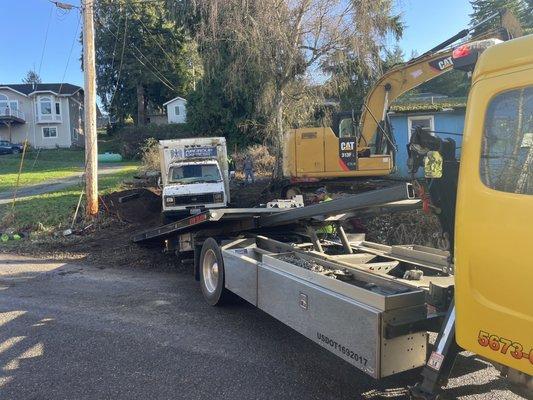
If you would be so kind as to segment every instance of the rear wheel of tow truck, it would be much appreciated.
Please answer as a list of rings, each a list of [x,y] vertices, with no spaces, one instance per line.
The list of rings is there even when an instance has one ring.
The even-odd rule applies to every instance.
[[[208,238],[203,244],[201,251],[199,263],[200,284],[204,297],[209,304],[213,306],[222,304],[229,299],[231,294],[224,286],[224,265],[220,247],[214,238]]]

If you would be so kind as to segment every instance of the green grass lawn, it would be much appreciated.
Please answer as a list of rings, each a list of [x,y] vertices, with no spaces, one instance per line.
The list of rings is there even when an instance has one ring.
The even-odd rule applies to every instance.
[[[75,175],[83,171],[84,161],[84,150],[74,149],[49,149],[40,151],[32,150],[26,153],[23,164],[22,172],[20,176],[19,188],[31,185],[42,183],[46,181],[64,178]],[[13,190],[15,188],[22,155],[0,155],[0,193]],[[106,152],[116,152],[118,145],[115,139],[103,135],[101,139],[99,137],[99,146],[98,150],[99,154]],[[122,165],[134,165],[134,162],[126,162]]]
[[[16,231],[31,230],[41,226],[46,230],[69,227],[82,189],[82,185],[76,185],[60,191],[34,196],[18,201],[15,206],[14,218],[11,212],[12,208],[12,204],[0,205],[0,230],[9,228]],[[119,190],[123,187],[123,180],[131,179],[138,169],[137,165],[125,165],[123,169],[115,173],[106,175],[99,177],[99,194],[102,195]],[[86,200],[84,196],[82,203]]]
[[[20,180],[19,187],[36,184],[49,180],[63,178],[74,175],[82,171],[84,162],[84,150],[56,149],[51,149],[38,151],[34,150],[27,152],[24,161]],[[4,155],[0,156],[0,192],[10,191],[15,187],[21,160],[21,154],[16,155]]]

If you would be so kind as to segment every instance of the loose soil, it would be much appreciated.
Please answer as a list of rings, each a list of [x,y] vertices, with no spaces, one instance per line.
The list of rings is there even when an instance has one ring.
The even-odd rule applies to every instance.
[[[162,247],[146,247],[132,243],[132,236],[161,224],[161,205],[160,192],[156,187],[125,190],[102,196],[100,200],[100,215],[94,223],[83,222],[77,225],[72,235],[64,236],[60,230],[53,235],[48,233],[38,234],[33,240],[11,241],[0,245],[0,252],[8,252],[61,260],[83,260],[98,266],[110,265],[122,267],[169,269],[174,268],[188,268],[187,264],[179,263],[175,255],[163,253]],[[259,178],[255,183],[246,184],[238,180],[232,182],[231,189],[233,195],[231,207],[251,207],[269,200],[270,194],[266,191],[269,181],[265,178]],[[121,202],[120,198],[138,193],[139,195]]]
[[[116,192],[102,197],[100,203],[100,215],[94,223],[80,222],[71,236],[64,236],[60,230],[53,235],[47,233],[39,234],[31,240],[25,240],[0,244],[0,252],[12,252],[62,260],[83,259],[96,265],[109,265],[140,268],[186,268],[185,263],[179,263],[175,255],[163,253],[161,246],[155,247],[140,246],[132,242],[132,236],[161,224],[161,202],[159,190],[155,188],[140,188]],[[352,220],[346,231],[365,232],[369,240],[387,244],[420,244],[443,248],[447,245],[443,244],[438,220],[419,211],[412,211],[375,217],[370,219]],[[278,193],[269,193],[269,177],[260,177],[255,183],[246,184],[241,180],[234,180],[231,185],[232,200],[231,207],[253,207],[278,197]],[[137,193],[139,195],[120,203],[119,198]]]

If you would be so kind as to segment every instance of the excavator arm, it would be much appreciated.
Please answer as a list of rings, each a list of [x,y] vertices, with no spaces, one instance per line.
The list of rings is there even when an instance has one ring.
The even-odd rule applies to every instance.
[[[372,149],[376,134],[380,133],[388,135],[380,125],[380,122],[385,120],[390,104],[404,93],[453,69],[452,55],[454,48],[450,47],[444,48],[454,42],[465,37],[478,26],[488,21],[484,20],[475,27],[463,30],[453,37],[426,53],[404,64],[398,66],[385,73],[376,83],[366,97],[359,124],[359,133],[358,150],[371,148],[373,152],[380,154],[379,149]],[[500,26],[475,37],[462,45],[490,38],[507,40],[513,37],[521,36],[520,25],[511,13],[505,11],[494,15],[499,17]]]

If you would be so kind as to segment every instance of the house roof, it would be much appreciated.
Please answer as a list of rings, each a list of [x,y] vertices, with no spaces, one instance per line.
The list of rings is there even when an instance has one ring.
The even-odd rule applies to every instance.
[[[165,106],[177,100],[182,100],[186,102],[187,102],[187,100],[183,98],[178,96],[179,97],[176,97],[170,100],[163,104],[163,106]]]
[[[0,87],[9,88],[25,95],[29,95],[35,92],[53,92],[60,95],[72,95],[79,91],[83,89],[79,86],[68,83],[45,83],[33,84],[0,84]]]
[[[422,101],[421,99],[414,99],[394,102],[390,107],[390,111],[397,113],[424,112],[432,111],[433,112],[437,112],[457,110],[461,110],[466,108],[466,103],[467,99],[464,97],[453,98],[449,97],[447,98],[443,98],[433,99],[433,101],[429,100]]]

